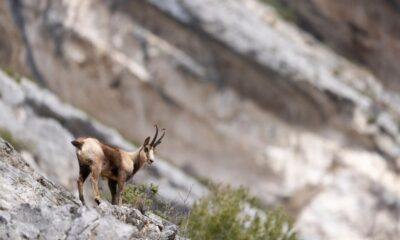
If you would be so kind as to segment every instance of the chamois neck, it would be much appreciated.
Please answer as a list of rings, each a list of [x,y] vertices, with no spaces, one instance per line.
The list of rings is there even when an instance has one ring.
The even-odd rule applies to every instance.
[[[132,159],[134,163],[139,163],[141,167],[145,162],[145,159],[141,159],[141,154],[140,154],[143,149],[143,146],[140,146],[139,148],[134,151],[130,153],[131,157],[131,159]]]

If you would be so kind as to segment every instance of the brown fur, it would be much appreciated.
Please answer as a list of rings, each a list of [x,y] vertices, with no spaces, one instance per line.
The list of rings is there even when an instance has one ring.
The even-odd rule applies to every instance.
[[[77,182],[79,194],[79,197],[83,204],[85,203],[83,193],[83,184],[91,172],[91,180],[92,190],[96,203],[100,204],[100,196],[98,188],[98,180],[100,176],[107,178],[112,198],[112,204],[116,204],[121,205],[122,201],[121,196],[125,183],[128,180],[140,170],[146,162],[150,164],[154,161],[154,150],[157,145],[160,144],[165,132],[158,141],[156,141],[158,130],[156,125],[156,133],[152,142],[150,144],[150,137],[146,138],[145,143],[134,152],[128,152],[112,146],[105,144],[94,138],[79,138],[71,142],[76,148],[76,152],[80,168],[79,177]]]

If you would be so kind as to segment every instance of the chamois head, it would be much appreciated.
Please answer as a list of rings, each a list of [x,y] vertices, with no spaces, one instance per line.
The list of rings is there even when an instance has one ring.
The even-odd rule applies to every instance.
[[[157,125],[155,125],[156,131],[154,136],[151,142],[150,141],[150,136],[146,138],[142,146],[142,151],[140,151],[140,158],[144,160],[145,163],[152,164],[154,161],[154,153],[156,146],[158,146],[165,135],[165,129],[162,129],[163,132],[160,138],[157,140],[159,130]]]

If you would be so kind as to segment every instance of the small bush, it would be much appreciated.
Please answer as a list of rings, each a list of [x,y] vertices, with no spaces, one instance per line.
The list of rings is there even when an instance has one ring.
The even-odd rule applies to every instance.
[[[293,230],[293,221],[282,210],[273,210],[275,211],[264,210],[266,217],[264,220],[259,216],[250,217],[243,214],[244,208],[243,206],[254,199],[250,198],[247,190],[243,188],[235,189],[228,187],[215,186],[212,190],[210,195],[194,204],[190,214],[186,220],[181,223],[181,229],[184,235],[194,240],[220,239],[223,240],[227,239],[232,240],[259,240],[263,239],[274,240],[296,240],[297,236]]]
[[[125,187],[125,188],[122,194],[122,201],[123,203],[131,205],[133,207],[138,209],[143,212],[147,211],[151,208],[153,204],[153,200],[158,191],[158,186],[153,184],[150,184],[150,186],[142,185],[136,185],[130,184]]]

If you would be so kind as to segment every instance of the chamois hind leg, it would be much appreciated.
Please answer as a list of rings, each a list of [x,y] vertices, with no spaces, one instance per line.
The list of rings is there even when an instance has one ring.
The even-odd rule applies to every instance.
[[[79,168],[80,168],[79,175],[77,182],[78,190],[79,194],[79,198],[83,205],[85,205],[84,197],[83,192],[83,185],[86,179],[90,173],[90,167],[85,165],[80,165]]]
[[[116,181],[109,179],[108,180],[108,185],[111,193],[112,199],[112,204],[115,205],[116,203],[116,199],[117,185],[117,181]]]
[[[93,164],[91,168],[92,175],[91,176],[91,182],[92,190],[94,197],[95,202],[98,204],[100,204],[100,196],[98,188],[98,182],[100,174],[101,169],[100,167],[102,166],[96,166],[96,164]]]
[[[116,203],[120,206],[122,205],[122,201],[121,194],[122,193],[124,188],[126,178],[125,175],[126,174],[120,173],[118,177],[118,182],[117,180],[118,187],[116,195]]]

